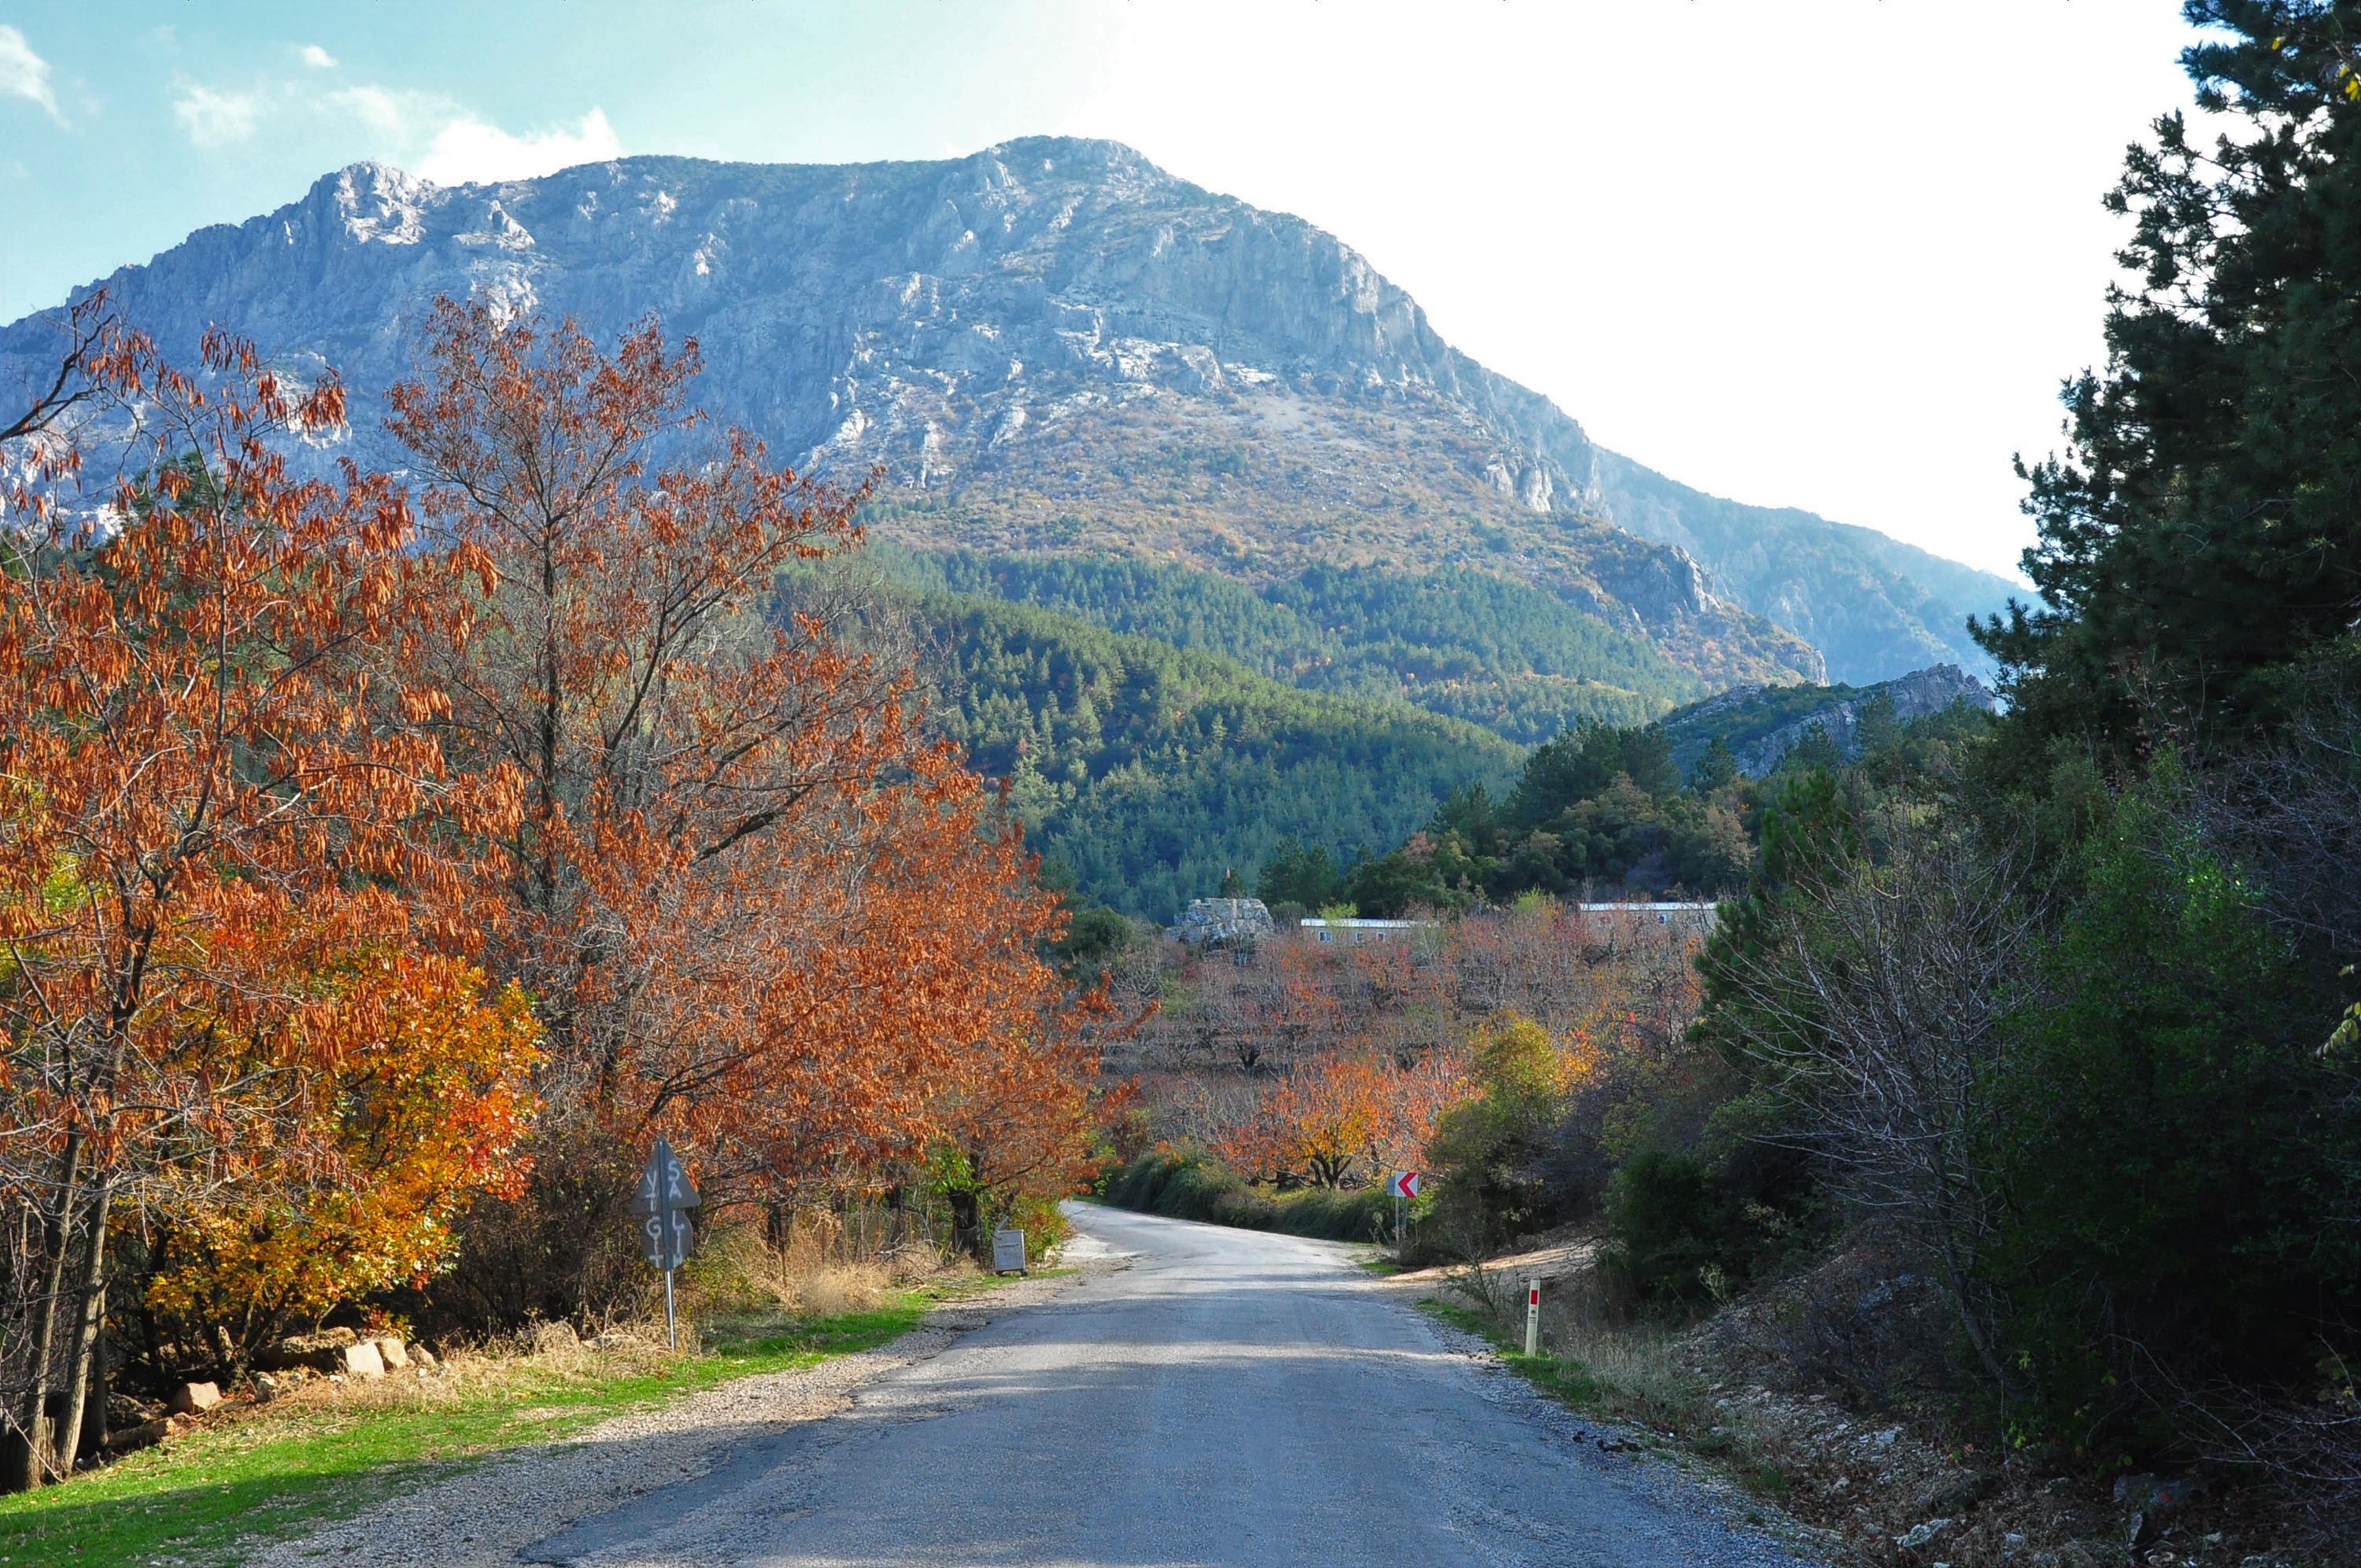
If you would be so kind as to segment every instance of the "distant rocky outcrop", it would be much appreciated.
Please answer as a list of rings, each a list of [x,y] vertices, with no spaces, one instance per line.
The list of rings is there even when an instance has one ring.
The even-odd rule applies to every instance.
[[[1167,934],[1186,942],[1200,943],[1218,940],[1254,939],[1273,934],[1277,927],[1266,905],[1257,898],[1194,898],[1177,922],[1167,928]]]
[[[652,313],[704,348],[699,400],[800,466],[852,479],[883,469],[875,532],[914,545],[1104,553],[1172,560],[1262,583],[1321,564],[1422,569],[1463,565],[1541,587],[1656,644],[1709,683],[1873,677],[1974,651],[1960,629],[1969,612],[1998,608],[2008,586],[1864,531],[1708,498],[1606,451],[1547,399],[1488,370],[1442,339],[1413,300],[1346,245],[1306,222],[1202,190],[1114,142],[1038,137],[938,162],[782,167],[638,157],[502,184],[438,187],[382,165],[359,164],[323,178],[299,202],[236,225],[217,225],[104,280],[126,313],[184,361],[209,323],[230,325],[299,379],[335,365],[356,394],[350,451],[389,461],[375,394],[409,367],[420,312],[438,292],[577,318],[602,340]],[[0,395],[32,377],[54,346],[48,323],[0,329]]]
[[[1850,758],[1861,751],[1860,728],[1863,715],[1882,697],[1891,701],[1895,720],[1905,721],[1940,713],[1960,704],[1989,712],[1997,708],[1997,698],[1984,683],[1954,664],[1942,663],[1868,686],[1817,685],[1737,688],[1674,711],[1662,723],[1672,741],[1675,764],[1686,772],[1718,737],[1730,748],[1741,772],[1755,777],[1767,774],[1817,728],[1825,730],[1841,755]]]

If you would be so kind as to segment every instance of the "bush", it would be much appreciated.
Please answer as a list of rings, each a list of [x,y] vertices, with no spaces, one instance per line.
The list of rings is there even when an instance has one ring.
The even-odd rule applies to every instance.
[[[1658,1304],[1675,1305],[1708,1300],[1728,1293],[1727,1280],[1744,1277],[1746,1256],[1744,1217],[1738,1203],[1721,1188],[1709,1163],[1700,1155],[1652,1148],[1637,1152],[1617,1173],[1611,1185],[1608,1212],[1609,1241],[1602,1260],[1613,1279],[1633,1297]]]
[[[2335,1000],[2264,916],[2255,886],[2201,848],[2164,800],[2127,796],[2092,848],[2081,896],[2044,962],[2048,995],[2016,1019],[2024,1044],[2001,1090],[1987,1158],[2015,1201],[1985,1253],[1983,1276],[2005,1307],[2004,1329],[2034,1426],[2079,1439],[2103,1430],[2135,1448],[2158,1438],[2154,1419],[2202,1387],[2227,1382],[2308,1391],[2315,1361],[2361,1350],[2361,1245],[2348,1219],[2361,1205],[2361,1091],[2351,1069],[2323,1050]]]
[[[1104,1177],[1098,1195],[1110,1205],[1176,1218],[1334,1240],[1370,1242],[1391,1238],[1393,1204],[1379,1187],[1350,1190],[1310,1189],[1285,1195],[1271,1195],[1252,1186],[1207,1150],[1191,1146],[1152,1153]]]
[[[472,1204],[458,1223],[460,1266],[415,1288],[390,1293],[396,1310],[427,1333],[494,1334],[544,1320],[601,1321],[642,1314],[661,1280],[641,1258],[637,1221],[628,1210],[640,1170],[640,1156],[587,1126],[546,1125],[533,1143],[533,1168],[522,1191],[514,1198],[488,1197]]]
[[[1471,1037],[1471,1068],[1479,1091],[1439,1116],[1427,1160],[1437,1179],[1439,1215],[1452,1248],[1471,1255],[1486,1254],[1550,1223],[1562,1206],[1544,1178],[1543,1143],[1561,1107],[1566,1066],[1548,1031],[1531,1018],[1505,1011],[1477,1029]]]

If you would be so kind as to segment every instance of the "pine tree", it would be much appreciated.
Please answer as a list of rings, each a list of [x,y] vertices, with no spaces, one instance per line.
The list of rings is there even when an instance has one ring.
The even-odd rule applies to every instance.
[[[2069,451],[2021,469],[2040,536],[2023,564],[2047,604],[1978,627],[1977,639],[2001,661],[2015,703],[2048,732],[2095,733],[2127,748],[2148,710],[2167,721],[2239,729],[2269,718],[2279,667],[2349,630],[2361,598],[2361,379],[2353,375],[2361,332],[2361,0],[2190,0],[2186,15],[2210,36],[2183,54],[2204,109],[2228,117],[2233,128],[2207,148],[2176,113],[2157,122],[2152,144],[2135,148],[2107,206],[2135,222],[2120,259],[2138,281],[2110,295],[2107,366],[2067,383]]]

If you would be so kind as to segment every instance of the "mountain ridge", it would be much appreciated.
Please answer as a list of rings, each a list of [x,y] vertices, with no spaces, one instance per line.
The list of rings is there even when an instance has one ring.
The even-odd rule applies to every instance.
[[[372,458],[368,395],[404,370],[414,310],[438,291],[573,313],[602,337],[651,311],[706,349],[705,401],[797,463],[845,477],[884,469],[878,532],[915,546],[1134,554],[1266,582],[1318,564],[1417,570],[1461,565],[1549,588],[1579,608],[1643,632],[1709,683],[1826,678],[1883,660],[1905,668],[1961,656],[1962,580],[1928,589],[1894,564],[1900,543],[1809,517],[1716,501],[1601,448],[1546,397],[1489,370],[1441,338],[1416,302],[1334,235],[1179,180],[1122,144],[1035,137],[938,162],[774,166],[645,156],[497,184],[437,187],[384,165],[358,164],[323,177],[295,203],[236,225],[216,225],[106,280],[128,313],[176,349],[213,320],[234,326],[296,372],[334,362],[358,394],[356,444]],[[0,360],[37,361],[32,318],[0,332]],[[1998,589],[1969,609],[1994,609],[2009,586],[1955,565],[1970,593]],[[1834,565],[1798,566],[1815,524],[1813,549],[1838,541]],[[1864,597],[1852,608],[1819,603],[1833,585]],[[1825,665],[1805,628],[1839,650]]]

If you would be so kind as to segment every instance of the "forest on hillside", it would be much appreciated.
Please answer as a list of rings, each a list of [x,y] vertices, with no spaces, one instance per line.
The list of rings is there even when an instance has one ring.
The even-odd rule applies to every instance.
[[[1483,726],[1515,742],[1533,744],[1582,719],[1637,723],[1704,692],[1698,678],[1671,663],[1647,638],[1620,630],[1545,589],[1461,565],[1417,574],[1322,565],[1257,586],[1175,564],[1084,554],[995,554],[965,550],[915,552],[881,545],[872,555],[889,578],[922,588],[1041,607],[1112,630],[1230,659],[1268,678],[1308,690],[1375,699],[1394,699]]]
[[[940,651],[945,691],[936,718],[983,773],[1009,780],[1009,806],[1057,876],[1128,914],[1161,922],[1264,861],[1283,839],[1323,845],[1341,859],[1370,853],[1411,832],[1445,795],[1471,780],[1502,779],[1515,764],[1516,748],[1489,732],[1393,701],[1310,693],[1258,676],[1231,660],[1105,631],[1065,615],[976,597],[926,595],[913,608],[920,630]]]

